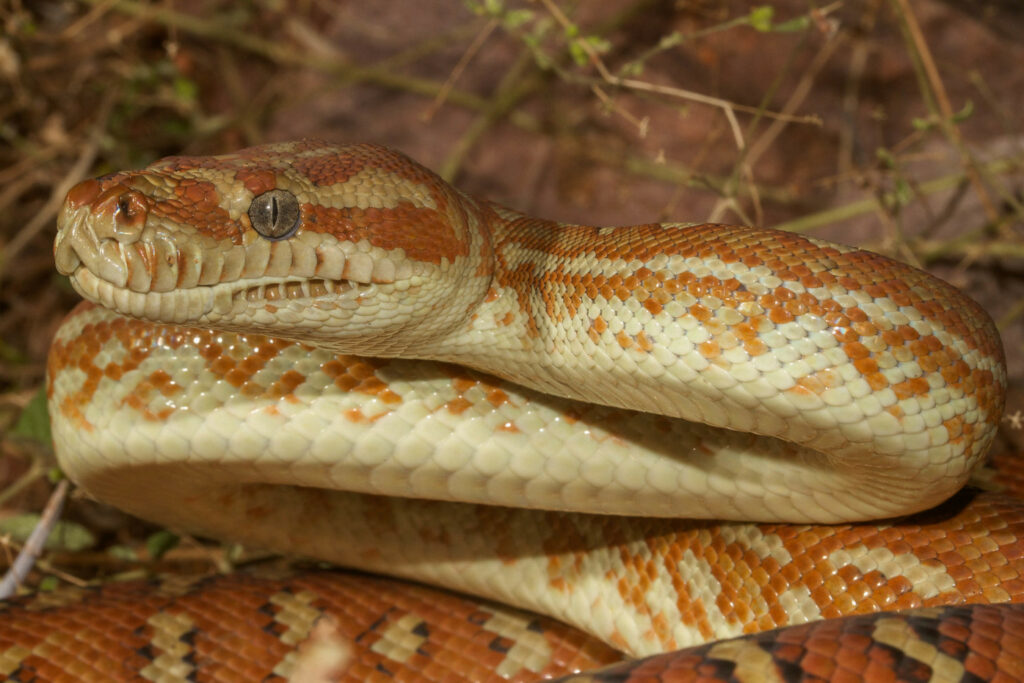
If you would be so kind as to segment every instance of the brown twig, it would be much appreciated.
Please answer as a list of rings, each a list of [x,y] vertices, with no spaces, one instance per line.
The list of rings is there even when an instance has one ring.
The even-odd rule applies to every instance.
[[[61,480],[54,489],[40,517],[39,521],[29,536],[20,552],[3,578],[0,582],[0,601],[13,596],[19,586],[23,584],[38,557],[42,553],[46,541],[59,518],[66,498],[69,485],[68,480]]]
[[[954,120],[955,115],[929,47],[908,0],[893,0],[898,10],[902,25],[908,36],[925,74],[938,111],[939,124],[960,155],[970,181],[973,185],[989,221],[995,223],[999,214],[981,177],[974,159],[967,149],[959,129]]]
[[[4,277],[4,272],[7,264],[13,261],[27,245],[31,243],[39,232],[53,221],[67,193],[77,182],[83,178],[92,166],[99,151],[100,142],[116,97],[115,89],[111,89],[105,95],[98,108],[97,117],[75,162],[59,182],[55,183],[48,199],[42,208],[10,242],[0,256],[0,282]]]
[[[742,140],[743,136],[735,117],[735,111],[771,118],[780,118],[790,122],[821,125],[820,117],[812,115],[804,116],[768,111],[758,107],[753,107],[677,87],[659,85],[636,79],[619,77],[611,72],[601,57],[587,41],[577,38],[576,43],[596,69],[601,79],[610,85],[637,91],[659,94],[720,108],[729,121],[738,147],[743,148]],[[556,4],[551,0],[539,0],[563,29],[570,30],[574,26]]]
[[[459,60],[452,69],[449,75],[430,104],[420,117],[422,121],[429,122],[443,105],[458,79],[486,41],[499,25],[498,19],[491,19],[486,23],[463,53]]]

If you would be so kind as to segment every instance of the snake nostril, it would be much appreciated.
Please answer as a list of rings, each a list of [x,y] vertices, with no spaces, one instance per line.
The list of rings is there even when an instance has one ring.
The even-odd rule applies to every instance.
[[[112,217],[120,224],[133,227],[140,227],[144,223],[149,210],[149,199],[136,190],[128,190],[117,196]]]

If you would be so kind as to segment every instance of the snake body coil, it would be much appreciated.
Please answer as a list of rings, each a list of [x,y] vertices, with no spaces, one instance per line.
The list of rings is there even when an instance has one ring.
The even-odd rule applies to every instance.
[[[145,168],[80,183],[67,196],[54,249],[57,264],[83,296],[106,307],[83,307],[62,326],[50,357],[50,398],[61,467],[87,492],[141,516],[173,526],[456,588],[568,619],[631,654],[648,654],[774,626],[891,607],[1021,599],[1021,586],[1000,597],[974,589],[994,569],[975,565],[963,576],[923,544],[894,545],[890,525],[803,527],[751,522],[834,523],[885,518],[931,508],[957,491],[986,454],[1002,411],[1005,377],[999,337],[985,312],[942,280],[878,255],[778,231],[717,225],[648,225],[604,229],[538,220],[463,194],[400,154],[375,146],[298,141],[216,157],[171,157]],[[809,570],[845,577],[843,586],[820,590],[801,581]],[[850,600],[851,581],[874,573],[872,593]],[[956,516],[963,534],[985,545],[976,523]],[[733,523],[680,522],[658,517],[738,520]],[[998,547],[1021,550],[1017,535]],[[1020,554],[1009,571],[1020,583]]]

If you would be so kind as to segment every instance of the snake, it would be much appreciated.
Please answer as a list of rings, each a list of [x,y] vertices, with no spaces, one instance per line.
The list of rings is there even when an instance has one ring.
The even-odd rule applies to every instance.
[[[657,670],[690,669],[677,650],[718,645],[721,658],[731,638],[784,626],[841,624],[852,615],[919,608],[918,619],[1017,620],[1014,603],[1024,602],[1024,513],[1017,501],[992,493],[957,493],[986,458],[1002,414],[1007,376],[999,334],[985,310],[954,287],[924,271],[874,253],[784,231],[718,224],[674,223],[603,227],[545,221],[463,193],[411,159],[386,147],[306,139],[206,157],[179,156],[79,183],[69,191],[58,219],[54,262],[86,300],[60,327],[49,354],[47,392],[59,466],[88,495],[170,528],[436,586],[564,620],[633,658],[663,654]],[[990,660],[1019,673],[1022,660],[1001,660],[997,649]],[[768,648],[764,666],[786,653]],[[958,663],[970,674],[976,654]]]

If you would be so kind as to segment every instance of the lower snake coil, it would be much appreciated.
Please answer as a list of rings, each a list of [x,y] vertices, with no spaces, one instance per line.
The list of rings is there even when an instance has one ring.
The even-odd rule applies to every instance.
[[[774,230],[706,224],[655,224],[606,228],[541,221],[463,194],[405,156],[381,147],[302,140],[213,157],[176,157],[78,184],[66,196],[54,249],[57,266],[87,300],[61,326],[49,355],[48,390],[55,447],[62,470],[88,495],[168,527],[484,597],[466,609],[449,593],[358,574],[315,571],[289,578],[230,577],[149,587],[164,603],[134,594],[117,608],[144,612],[122,638],[141,642],[113,657],[109,677],[171,680],[281,680],[301,662],[294,650],[331,611],[324,596],[349,581],[342,602],[389,595],[397,601],[352,633],[334,624],[354,653],[341,667],[352,680],[430,680],[449,656],[467,680],[507,677],[525,681],[557,672],[547,620],[496,607],[500,602],[568,622],[629,656],[667,655],[590,675],[591,680],[860,680],[1018,680],[1024,677],[1024,610],[1024,539],[1024,508],[999,493],[958,492],[986,456],[1002,413],[1006,376],[996,327],[977,304],[932,275],[872,253]],[[68,654],[54,644],[52,619],[38,634],[0,635],[0,672],[22,681]],[[441,654],[436,627],[420,617],[435,599],[445,617],[463,613],[485,635],[480,655]],[[199,613],[220,599],[250,605],[265,625],[238,641],[245,615]],[[611,651],[569,635],[598,662]],[[51,608],[28,605],[16,614],[27,622]],[[109,586],[79,600],[120,599]],[[217,637],[234,667],[214,662]],[[569,673],[585,660],[562,654]]]

